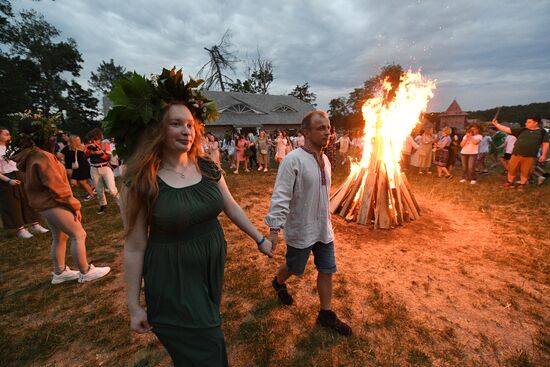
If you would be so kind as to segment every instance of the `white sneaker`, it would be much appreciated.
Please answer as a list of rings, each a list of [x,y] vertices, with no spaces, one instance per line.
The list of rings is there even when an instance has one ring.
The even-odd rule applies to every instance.
[[[18,231],[16,235],[19,239],[29,239],[33,237],[33,236],[27,229],[23,228]]]
[[[100,278],[106,275],[110,272],[111,268],[107,266],[108,267],[95,267],[94,265],[90,264],[89,271],[85,274],[79,272],[79,277],[77,282],[82,283],[95,280]]]
[[[467,182],[466,181],[466,179],[462,179],[458,182],[463,183]]]
[[[268,172],[268,168],[264,168],[263,171],[264,172]]]
[[[49,232],[49,230],[41,226],[40,224],[36,223],[29,228],[31,233],[37,234],[41,234]]]
[[[263,167],[261,166],[256,170],[258,171],[262,171],[263,169]]]
[[[540,175],[537,179],[537,183],[538,185],[542,185],[544,182],[546,178],[547,177],[541,176]]]
[[[472,185],[476,184],[478,182],[475,180],[471,180],[470,183]]]
[[[66,266],[64,271],[60,274],[55,274],[55,272],[52,272],[53,277],[51,283],[53,284],[57,284],[62,283],[68,281],[75,280],[79,278],[79,271],[75,271],[71,270],[68,266]]]

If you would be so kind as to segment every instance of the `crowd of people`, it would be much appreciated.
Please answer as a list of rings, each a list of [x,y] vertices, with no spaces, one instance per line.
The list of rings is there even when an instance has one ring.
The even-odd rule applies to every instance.
[[[222,139],[210,132],[206,133],[202,144],[204,152],[219,166],[223,163],[227,163],[234,174],[238,174],[242,165],[244,172],[249,173],[252,169],[263,172],[268,172],[273,162],[278,166],[289,152],[304,146],[305,140],[303,133],[299,130],[290,132],[283,130],[274,130],[271,134],[262,129],[256,133],[250,132],[246,134],[226,132]],[[360,158],[363,147],[361,131],[344,132],[338,137],[335,128],[331,128],[329,142],[324,149],[333,170],[339,165],[344,165],[352,160]]]
[[[548,176],[545,172],[544,165],[547,159],[549,136],[548,132],[542,127],[540,118],[533,117],[526,120],[525,127],[511,128],[501,124],[496,119],[482,131],[480,125],[472,124],[464,133],[445,127],[435,134],[432,127],[427,127],[415,132],[406,138],[402,151],[401,164],[404,171],[408,170],[412,166],[418,168],[418,174],[432,174],[432,167],[436,167],[437,177],[454,178],[452,172],[458,161],[462,169],[460,183],[477,184],[480,176],[489,173],[489,169],[500,165],[508,178],[504,186],[508,188],[516,187],[516,177],[519,172],[519,179],[517,183],[517,190],[522,191],[529,180],[535,184],[541,185]]]

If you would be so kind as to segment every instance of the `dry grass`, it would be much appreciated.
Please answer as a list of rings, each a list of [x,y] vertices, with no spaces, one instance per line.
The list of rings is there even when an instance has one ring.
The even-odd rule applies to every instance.
[[[339,272],[335,275],[334,310],[354,327],[354,337],[338,337],[314,325],[318,304],[313,263],[309,264],[303,277],[290,279],[289,288],[298,302],[292,307],[279,306],[269,286],[276,267],[283,261],[284,246],[280,246],[274,259],[268,259],[258,253],[253,242],[221,215],[228,243],[228,257],[222,309],[223,323],[231,366],[539,366],[550,365],[549,303],[550,269],[548,216],[550,197],[550,185],[520,193],[501,190],[499,184],[504,180],[496,173],[483,179],[474,187],[430,176],[421,176],[411,173],[409,177],[423,210],[422,219],[391,231],[376,231],[334,217]],[[169,366],[170,360],[153,335],[137,336],[129,332],[121,270],[121,224],[113,204],[105,216],[96,216],[94,203],[86,203],[84,210],[84,225],[88,233],[88,253],[93,263],[111,265],[114,271],[105,279],[82,285],[76,283],[54,286],[50,284],[49,236],[39,236],[22,243],[5,232],[0,232],[0,344],[1,366]],[[255,172],[226,178],[235,197],[256,224],[263,229],[262,220],[268,208],[275,172],[265,175]],[[334,187],[345,178],[345,172],[336,172]]]

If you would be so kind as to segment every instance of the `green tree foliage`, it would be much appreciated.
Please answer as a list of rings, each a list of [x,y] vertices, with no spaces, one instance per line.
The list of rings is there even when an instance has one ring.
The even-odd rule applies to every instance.
[[[73,80],[67,81],[66,74],[79,77],[82,59],[76,43],[73,39],[59,40],[60,32],[45,20],[42,15],[34,11],[23,11],[18,14],[13,14],[10,1],[0,0],[0,27],[2,31],[0,37],[0,115],[0,119],[5,121],[8,114],[30,109],[46,116],[65,110],[68,118],[64,123],[63,129],[78,130],[80,123],[94,124],[92,120],[97,114],[97,100],[91,96],[91,92],[82,88]]]
[[[228,85],[231,91],[238,92],[260,94],[267,94],[270,86],[274,79],[273,70],[274,70],[272,61],[262,57],[260,52],[258,51],[255,59],[251,60],[251,67],[248,68],[248,78],[242,81],[238,79],[234,82],[229,82]]]
[[[346,118],[349,114],[349,112],[346,101],[345,97],[333,98],[329,103],[329,107],[328,112],[332,125],[336,127],[342,128],[345,124]]]
[[[249,78],[243,81],[237,78],[234,82],[227,83],[229,87],[232,92],[250,93],[254,94],[258,93],[253,80]]]
[[[550,102],[537,103],[533,103],[526,105],[502,106],[498,117],[499,121],[519,123],[523,125],[528,118],[534,116],[550,119]],[[495,115],[498,108],[496,107],[491,109],[468,112],[468,117],[472,119],[476,118],[485,121],[490,121]]]
[[[316,94],[310,91],[308,82],[303,83],[305,84],[300,85],[296,85],[296,87],[287,95],[292,96],[293,96],[307,103],[309,103],[313,105],[313,106],[317,106],[314,102],[316,101]]]
[[[102,62],[97,69],[97,73],[92,72],[90,78],[89,83],[94,90],[99,93],[106,95],[112,90],[114,81],[117,80],[130,77],[132,74],[131,72],[127,71],[125,67],[115,64],[113,59],[110,59],[110,62],[101,61]]]
[[[67,95],[64,101],[63,109],[66,111],[66,121],[64,121],[65,127],[69,131],[80,134],[83,134],[100,125],[97,120],[98,116],[98,109],[97,111],[98,100],[93,96],[93,92],[91,90],[82,88],[80,84],[73,80],[72,80],[66,91]]]

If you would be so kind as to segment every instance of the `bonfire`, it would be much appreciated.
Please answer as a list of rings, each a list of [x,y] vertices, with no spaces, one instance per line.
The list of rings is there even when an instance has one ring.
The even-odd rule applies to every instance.
[[[374,228],[389,229],[420,217],[420,208],[413,194],[409,183],[399,164],[402,148],[407,136],[418,123],[422,112],[426,109],[428,102],[433,96],[435,82],[425,78],[418,72],[408,71],[402,75],[398,87],[393,89],[388,79],[382,81],[377,96],[366,101],[362,107],[362,115],[365,122],[363,141],[364,147],[361,160],[352,162],[350,174],[341,186],[330,196],[330,213],[337,213],[349,221],[355,221],[361,224],[373,224]]]

